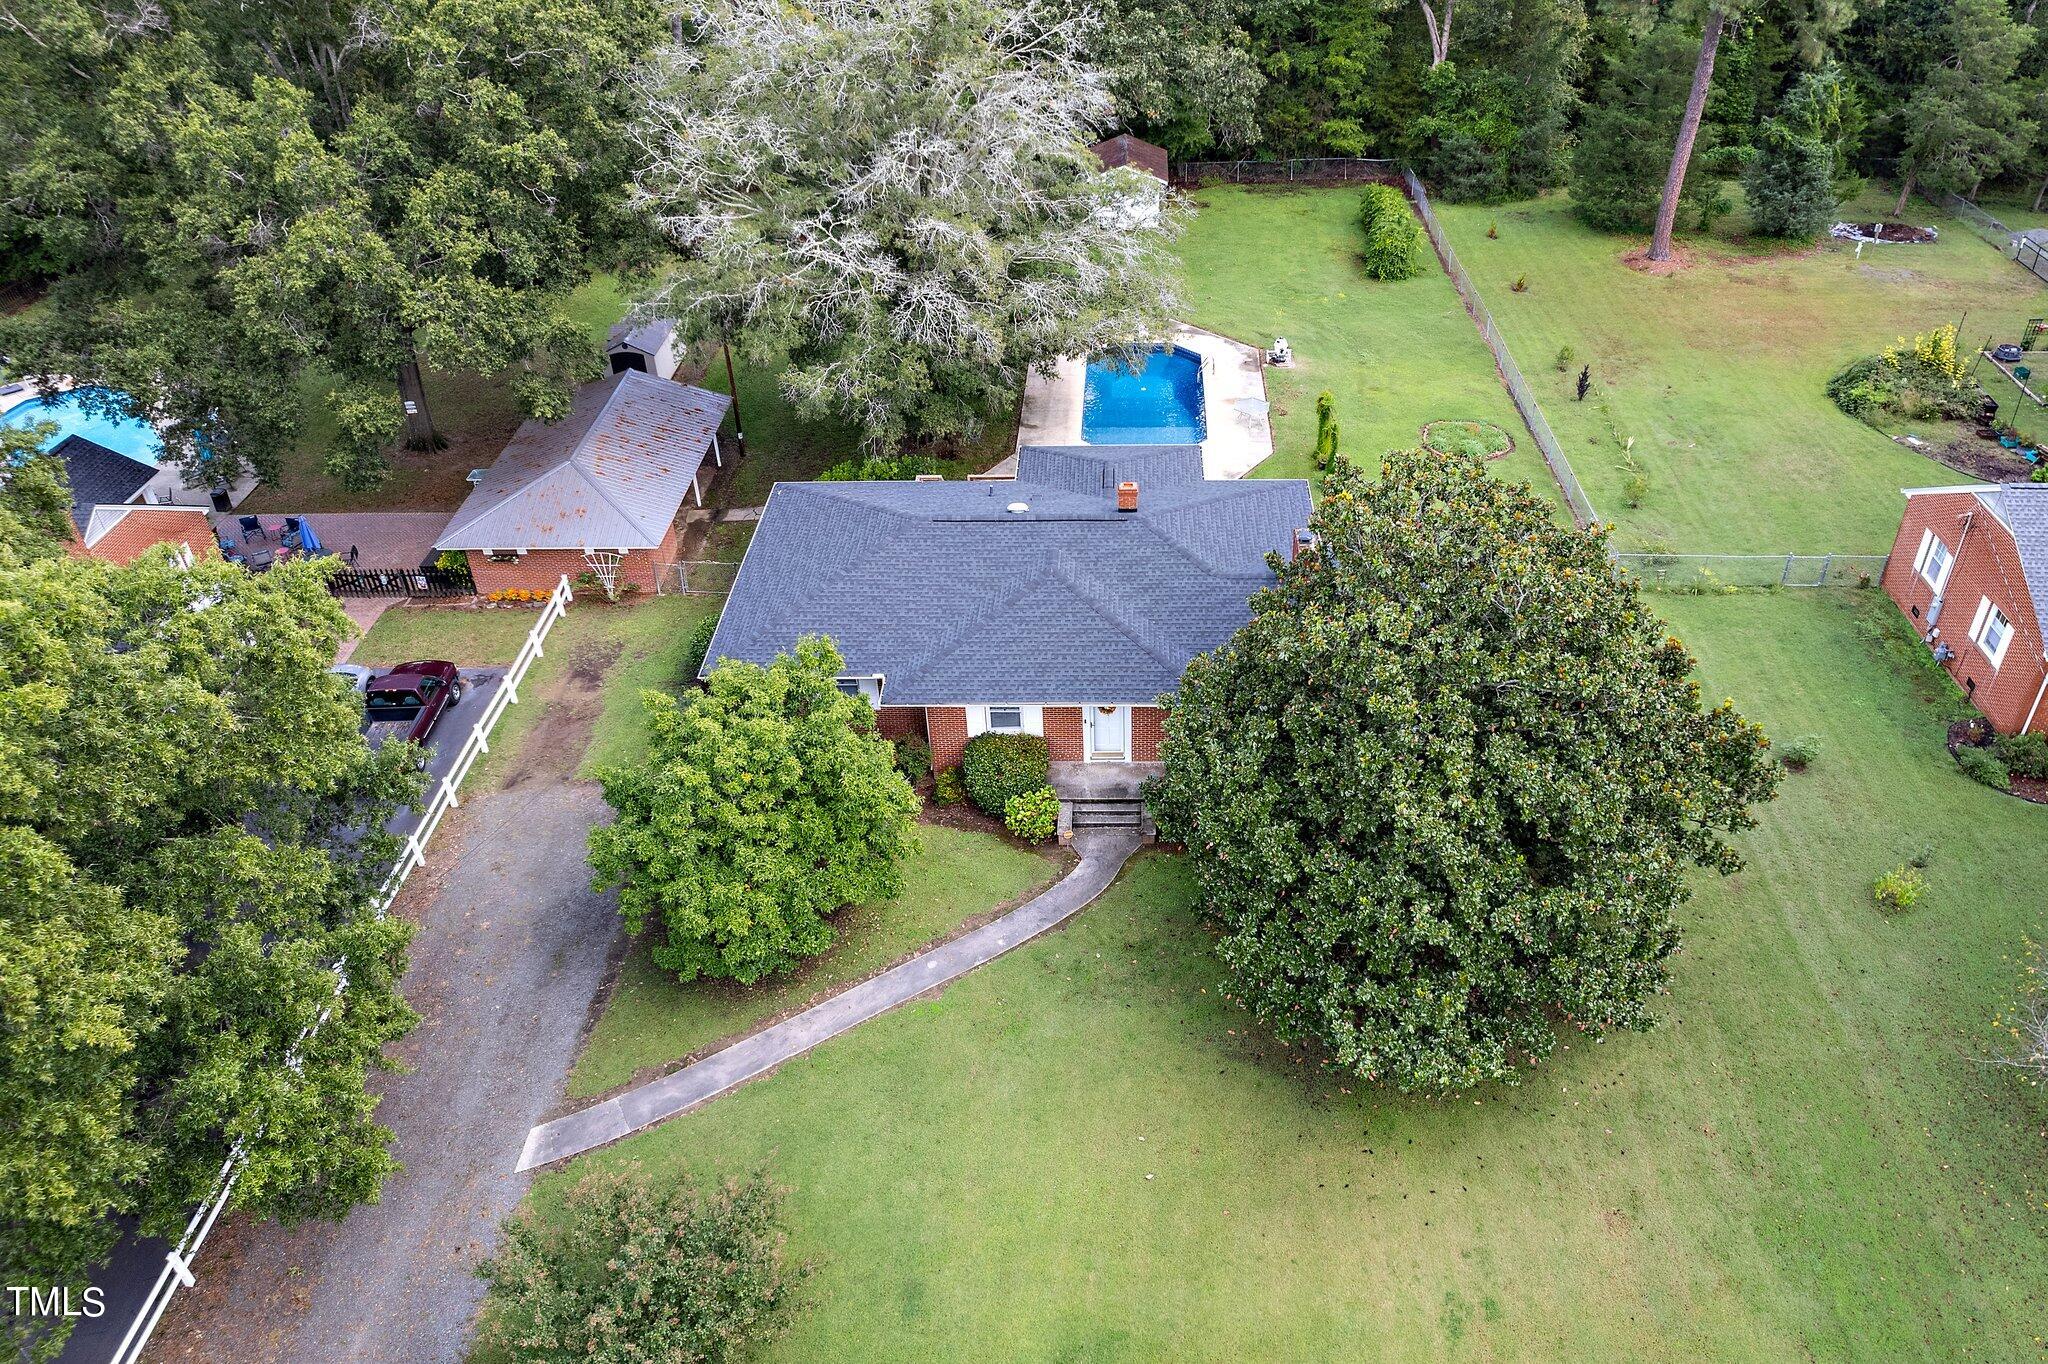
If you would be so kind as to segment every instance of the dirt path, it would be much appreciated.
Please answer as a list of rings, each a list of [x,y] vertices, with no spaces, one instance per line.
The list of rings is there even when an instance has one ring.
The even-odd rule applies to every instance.
[[[381,1204],[355,1210],[346,1220],[291,1229],[240,1221],[208,1247],[196,1290],[179,1296],[149,1351],[153,1360],[364,1362],[370,1364],[449,1364],[462,1358],[482,1286],[470,1272],[525,1191],[527,1176],[512,1173],[528,1130],[556,1105],[619,928],[613,900],[590,893],[584,854],[585,834],[607,812],[597,789],[572,777],[598,712],[605,657],[578,658],[548,693],[530,698],[548,707],[495,788],[466,800],[400,907],[418,923],[405,989],[424,1022],[397,1049],[412,1071],[376,1082],[384,1095],[378,1118],[393,1130],[404,1169],[386,1186]]]

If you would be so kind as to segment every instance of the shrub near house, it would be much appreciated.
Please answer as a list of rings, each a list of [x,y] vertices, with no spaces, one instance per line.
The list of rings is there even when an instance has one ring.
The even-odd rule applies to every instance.
[[[727,660],[712,669],[706,690],[679,698],[652,690],[644,695],[653,733],[650,755],[643,763],[602,769],[597,776],[618,818],[589,836],[598,888],[620,887],[620,907],[630,933],[658,928],[651,959],[685,981],[705,976],[751,983],[826,950],[836,937],[828,916],[845,904],[888,898],[900,890],[899,863],[912,847],[917,799],[895,766],[893,748],[874,736],[873,713],[863,700],[843,695],[833,680],[843,663],[829,640],[811,636],[767,666]]]

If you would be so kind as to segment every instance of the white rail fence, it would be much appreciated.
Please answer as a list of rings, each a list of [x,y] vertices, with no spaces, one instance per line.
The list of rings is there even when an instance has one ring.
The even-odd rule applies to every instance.
[[[544,640],[574,598],[566,574],[558,584],[482,716],[477,720],[413,830],[408,834],[398,858],[380,889],[375,911],[381,917],[389,913],[407,879],[425,861],[426,849],[446,812],[459,804],[458,789],[479,758],[489,752],[489,734],[507,709],[518,702],[518,689],[534,662],[544,655]],[[244,1145],[239,1140],[229,1152],[209,1198],[194,1212],[179,1240],[166,1255],[164,1268],[110,1360],[110,1364],[136,1364],[178,1289],[196,1286],[192,1264],[230,1200],[246,1159]],[[328,1020],[347,987],[346,961],[335,963],[335,995],[318,1017],[299,1034],[285,1061],[295,1074],[302,1065],[300,1047]]]

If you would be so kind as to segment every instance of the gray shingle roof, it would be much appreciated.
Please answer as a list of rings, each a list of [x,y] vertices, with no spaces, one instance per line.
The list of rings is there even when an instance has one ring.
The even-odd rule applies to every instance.
[[[807,633],[829,634],[845,656],[848,674],[884,677],[883,704],[1144,702],[1175,687],[1191,658],[1223,643],[1248,619],[1250,594],[1273,580],[1263,556],[1285,551],[1311,511],[1307,484],[1301,480],[1201,481],[1197,447],[1027,447],[1015,482],[778,483],[773,490],[706,657],[767,661]],[[1140,472],[1140,510],[1116,512],[1114,482]]]
[[[436,541],[436,549],[651,548],[666,535],[731,401],[726,395],[661,379],[639,371],[626,371],[577,390],[569,415],[556,425],[525,421]]]
[[[675,323],[668,319],[655,319],[637,323],[629,319],[614,325],[608,332],[607,352],[627,347],[650,354],[656,353],[674,332]]]
[[[126,503],[156,474],[154,467],[78,435],[71,435],[52,447],[51,453],[63,462],[68,473],[72,494],[71,512],[74,525],[82,530],[89,522],[93,508],[97,505]]]
[[[2022,571],[2040,628],[2048,635],[2048,485],[2019,482],[2000,485],[1979,491],[1977,495],[2010,530],[2018,547]]]

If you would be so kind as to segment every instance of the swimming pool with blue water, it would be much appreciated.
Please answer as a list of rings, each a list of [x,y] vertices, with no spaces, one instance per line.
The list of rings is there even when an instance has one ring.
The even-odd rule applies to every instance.
[[[1157,348],[1143,353],[1135,366],[1122,354],[1097,357],[1087,364],[1082,421],[1082,440],[1088,444],[1198,444],[1206,437],[1201,364],[1195,353],[1177,348]]]
[[[56,433],[43,443],[48,450],[67,437],[76,435],[153,467],[161,462],[164,450],[160,434],[150,424],[122,415],[112,414],[92,400],[111,391],[104,389],[79,388],[60,394],[43,395],[15,406],[0,414],[0,425],[23,430],[48,421],[56,427]]]

